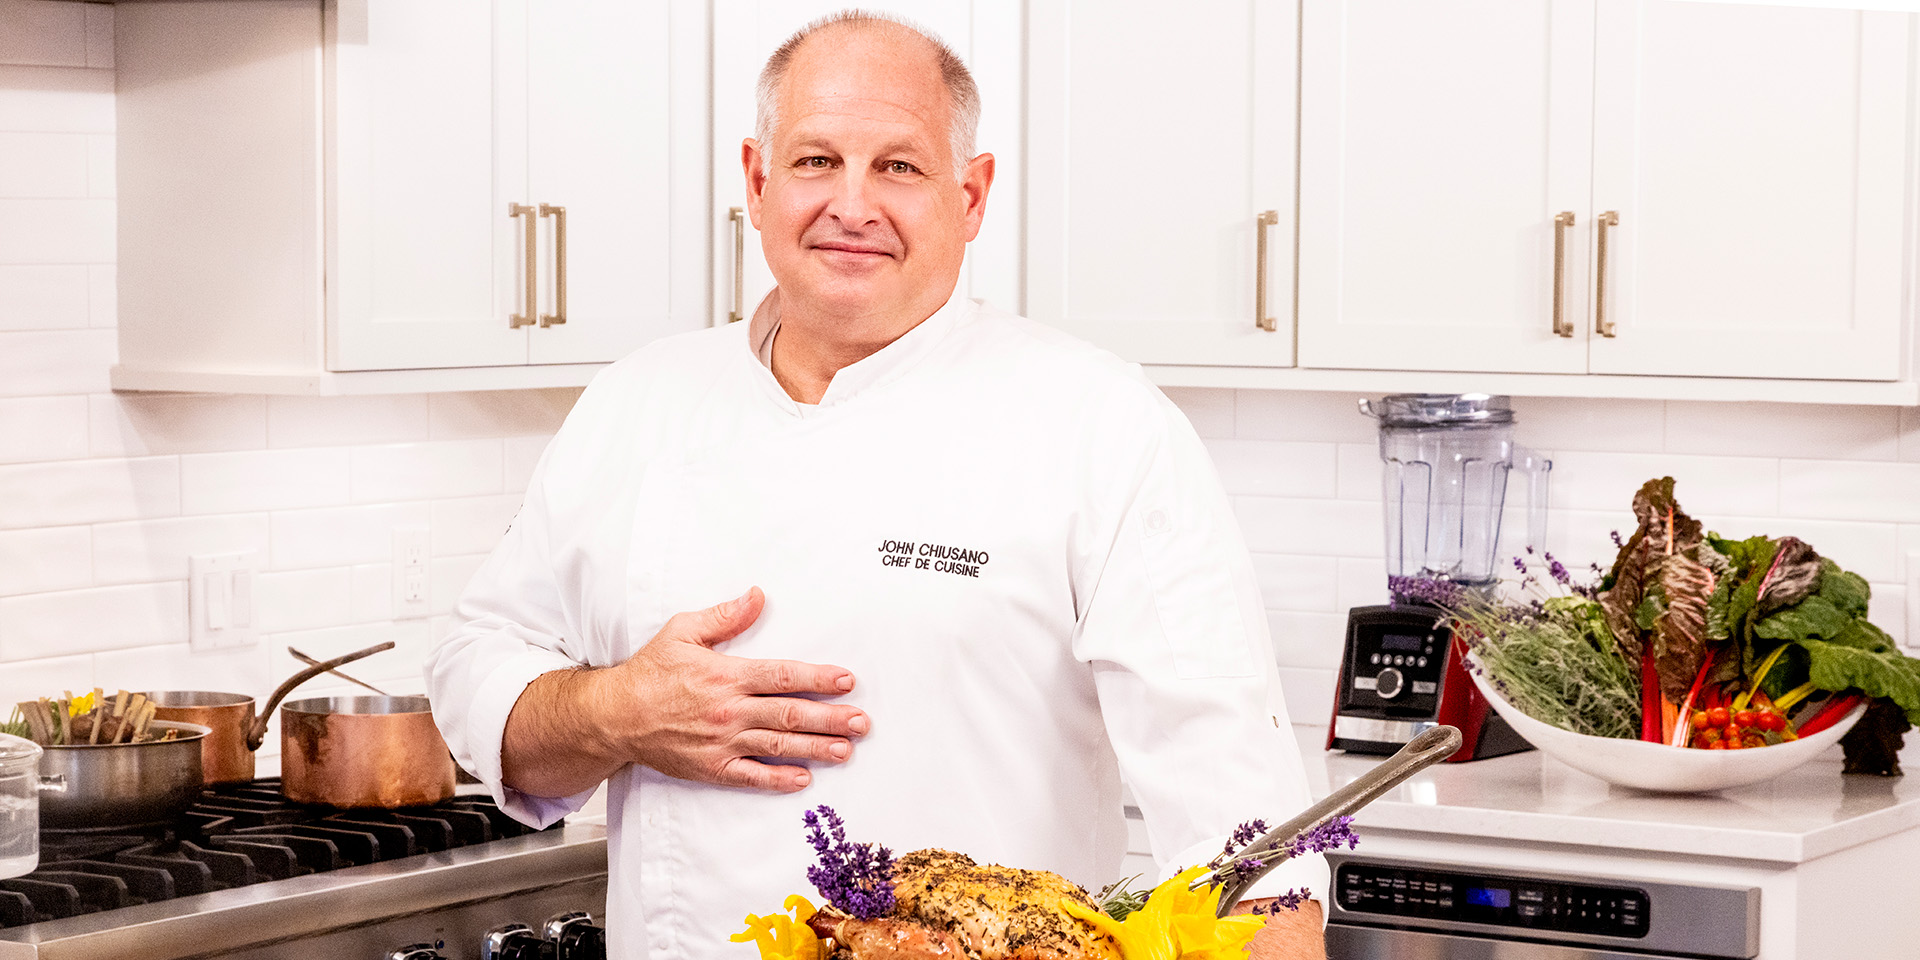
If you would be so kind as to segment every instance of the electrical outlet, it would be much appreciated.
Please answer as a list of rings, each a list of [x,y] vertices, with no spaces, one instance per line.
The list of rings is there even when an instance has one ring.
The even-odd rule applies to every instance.
[[[418,619],[427,617],[429,612],[429,579],[430,557],[428,528],[423,526],[395,527],[393,535],[393,598],[395,619]]]
[[[238,553],[189,557],[189,631],[190,649],[196,652],[246,646],[259,642],[254,620],[253,591],[258,562],[257,550]]]

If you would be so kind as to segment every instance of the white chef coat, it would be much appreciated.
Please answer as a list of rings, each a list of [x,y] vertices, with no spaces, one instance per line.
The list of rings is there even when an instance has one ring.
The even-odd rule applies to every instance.
[[[426,671],[438,723],[455,755],[515,817],[544,826],[586,801],[526,796],[500,784],[500,744],[507,714],[527,682],[548,670],[625,661],[677,612],[705,608],[760,585],[767,599],[761,618],[721,652],[840,665],[856,674],[857,689],[840,699],[866,710],[874,724],[847,764],[816,766],[811,787],[789,796],[675,780],[638,765],[621,769],[607,784],[611,867],[608,925],[614,957],[752,958],[753,947],[727,942],[746,914],[774,912],[791,892],[820,900],[807,881],[802,811],[828,803],[845,816],[849,837],[905,851],[938,846],[1006,865],[1053,870],[1094,891],[1118,877],[1125,841],[1120,782],[1129,783],[1163,873],[1211,859],[1235,824],[1258,816],[1278,823],[1310,802],[1302,764],[1291,736],[1250,561],[1209,458],[1183,415],[1130,364],[1044,326],[957,297],[894,343],[837,373],[817,407],[793,402],[755,354],[773,318],[675,336],[649,345],[596,377],[545,452],[510,532],[473,579]],[[1324,892],[1325,863],[1315,856],[1263,881],[1262,895],[1301,885]]]

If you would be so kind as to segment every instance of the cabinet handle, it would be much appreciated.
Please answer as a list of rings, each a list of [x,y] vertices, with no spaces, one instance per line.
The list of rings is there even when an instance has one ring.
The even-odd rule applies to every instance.
[[[743,309],[744,291],[744,244],[745,218],[743,207],[729,207],[729,217],[733,232],[733,283],[732,308],[728,315],[728,322],[738,322],[744,319]]]
[[[535,324],[538,312],[537,299],[537,239],[535,218],[538,212],[536,206],[509,203],[510,218],[525,216],[524,231],[525,264],[523,278],[525,291],[524,302],[524,314],[517,313],[510,315],[510,329]]]
[[[1595,330],[1598,335],[1607,338],[1614,338],[1616,334],[1615,324],[1606,318],[1608,262],[1608,244],[1609,228],[1619,224],[1618,211],[1607,211],[1597,217],[1595,313]]]
[[[1269,277],[1268,268],[1268,228],[1278,223],[1277,210],[1268,210],[1259,214],[1256,219],[1256,278],[1255,315],[1256,325],[1259,329],[1269,332],[1278,331],[1277,319],[1267,314]]]
[[[1571,338],[1574,334],[1574,323],[1564,316],[1564,284],[1565,238],[1567,229],[1575,224],[1575,214],[1569,210],[1554,216],[1554,255],[1552,297],[1552,328],[1556,337]]]
[[[541,219],[551,216],[555,217],[555,237],[554,241],[555,257],[554,275],[555,279],[555,313],[540,315],[540,327],[565,324],[567,320],[567,248],[566,211],[563,206],[552,206],[542,203],[538,208]]]

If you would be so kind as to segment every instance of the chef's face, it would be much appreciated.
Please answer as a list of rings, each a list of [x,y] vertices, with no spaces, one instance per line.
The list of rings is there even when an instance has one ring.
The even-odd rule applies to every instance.
[[[782,318],[808,316],[837,324],[835,335],[888,341],[939,308],[953,292],[967,244],[979,230],[993,173],[993,157],[984,153],[956,172],[949,142],[950,101],[931,50],[923,38],[889,25],[827,27],[809,38],[796,53],[778,96],[778,121],[767,145],[751,139],[742,144],[750,216],[760,231],[765,258],[782,291]]]

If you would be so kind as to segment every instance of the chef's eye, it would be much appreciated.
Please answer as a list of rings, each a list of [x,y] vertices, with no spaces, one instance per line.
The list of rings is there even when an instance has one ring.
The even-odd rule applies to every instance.
[[[918,172],[917,168],[910,163],[899,160],[894,160],[887,163],[885,168],[887,172],[895,174],[909,174]]]
[[[823,170],[832,167],[832,161],[825,157],[819,156],[812,156],[801,159],[796,166],[805,169]]]

